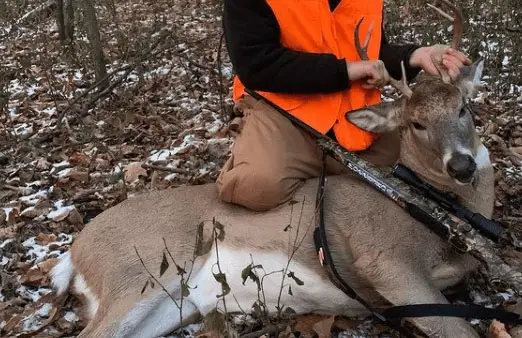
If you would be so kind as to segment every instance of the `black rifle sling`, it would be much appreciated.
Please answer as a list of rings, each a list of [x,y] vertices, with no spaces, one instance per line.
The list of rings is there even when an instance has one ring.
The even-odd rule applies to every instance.
[[[316,206],[318,214],[316,220],[316,225],[313,237],[319,259],[333,284],[350,297],[358,301],[380,321],[386,323],[396,329],[407,337],[417,337],[400,325],[400,319],[418,317],[441,316],[469,318],[484,319],[497,319],[506,324],[516,325],[522,324],[522,320],[518,314],[497,309],[489,309],[475,305],[435,304],[421,304],[398,306],[391,305],[386,310],[379,312],[357,294],[342,278],[336,269],[332,259],[327,240],[324,221],[324,196],[326,189],[326,158],[327,154],[323,150],[323,166],[319,182],[318,192],[316,200]],[[318,132],[292,116],[274,103],[270,101],[263,96],[247,88],[246,92],[257,100],[261,100],[269,105],[286,117],[296,126],[308,132],[314,137],[318,137]],[[320,137],[325,137],[321,133]]]
[[[419,337],[400,325],[400,320],[388,320],[386,316],[376,310],[367,302],[356,293],[343,279],[339,274],[334,264],[328,244],[327,239],[324,218],[324,199],[326,188],[327,175],[326,164],[326,153],[323,151],[322,169],[320,177],[316,201],[316,222],[313,236],[316,249],[320,262],[333,284],[349,297],[354,299],[364,306],[377,320],[397,330],[402,336],[412,338]]]

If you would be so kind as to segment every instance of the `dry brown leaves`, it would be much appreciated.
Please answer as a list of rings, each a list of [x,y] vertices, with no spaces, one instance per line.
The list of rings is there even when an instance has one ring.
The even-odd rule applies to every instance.
[[[147,171],[142,166],[142,162],[132,162],[130,163],[124,167],[125,177],[125,181],[128,183],[132,183],[139,179],[141,176],[146,177],[148,176]]]
[[[512,336],[507,332],[506,327],[504,324],[496,320],[493,320],[488,330],[488,338],[512,338]]]

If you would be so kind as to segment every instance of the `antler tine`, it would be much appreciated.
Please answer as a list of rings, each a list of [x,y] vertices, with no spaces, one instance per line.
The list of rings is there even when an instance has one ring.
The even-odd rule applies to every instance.
[[[456,6],[447,0],[436,0],[432,6],[432,4],[428,4],[429,7],[433,9],[447,19],[453,23],[453,37],[451,45],[452,49],[458,49],[460,44],[463,31],[463,18],[462,11]],[[444,11],[438,7],[439,1],[443,2],[443,3],[453,11],[454,17]]]
[[[373,28],[373,22],[371,25],[366,36],[364,44],[362,47],[359,39],[360,35],[359,32],[361,23],[364,18],[364,16],[357,21],[354,32],[354,40],[357,51],[361,60],[369,60],[367,50],[369,42]],[[407,83],[406,73],[405,69],[404,62],[401,62],[402,75],[402,79],[400,81],[395,79],[390,76],[390,80],[389,81],[390,85],[407,97],[410,98],[412,94],[412,90],[410,88]]]
[[[412,94],[412,91],[407,82],[406,70],[405,69],[404,61],[401,61],[401,67],[402,75],[401,80],[397,80],[393,78],[390,75],[390,85],[396,89],[408,98],[411,98]]]
[[[364,18],[364,16],[357,21],[354,32],[354,39],[357,51],[361,60],[369,60],[369,58],[367,52],[368,45],[370,40],[373,29],[373,21],[367,33],[364,44],[361,46],[359,38],[359,32],[360,26]]]

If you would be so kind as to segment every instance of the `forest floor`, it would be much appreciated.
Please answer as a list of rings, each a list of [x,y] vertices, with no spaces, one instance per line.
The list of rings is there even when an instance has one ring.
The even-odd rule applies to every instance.
[[[62,305],[53,301],[47,273],[91,219],[104,210],[126,199],[147,191],[214,182],[229,153],[238,125],[232,121],[230,91],[233,72],[224,47],[219,52],[221,33],[221,7],[217,1],[146,1],[120,0],[113,7],[104,3],[97,7],[110,80],[115,86],[105,93],[96,90],[81,15],[78,19],[77,38],[71,49],[61,48],[53,17],[42,16],[14,24],[14,18],[0,22],[0,335],[12,337],[74,337],[85,324],[79,316],[77,300],[70,298]],[[520,25],[515,2],[507,2],[500,12],[493,6],[465,6],[465,15],[471,18],[462,46],[473,58],[484,57],[487,64],[481,90],[474,103],[474,120],[483,141],[490,151],[496,178],[496,196],[494,218],[522,239],[522,64],[520,57]],[[448,24],[435,15],[422,14],[425,9],[413,1],[411,7],[397,6],[390,0],[387,12],[387,27],[392,41],[414,41],[418,43],[448,43]],[[389,329],[366,319],[334,319],[318,316],[305,316],[293,322],[290,331],[322,336],[331,330],[343,337],[389,336]],[[460,291],[454,300],[504,308],[518,307],[518,300],[512,291],[492,282],[482,273],[478,273]],[[505,259],[520,266],[521,253],[508,248],[504,251]],[[211,335],[200,324],[192,327],[184,334]],[[486,323],[474,320],[473,324],[482,335],[487,327]],[[286,330],[282,335],[290,337],[292,333]]]

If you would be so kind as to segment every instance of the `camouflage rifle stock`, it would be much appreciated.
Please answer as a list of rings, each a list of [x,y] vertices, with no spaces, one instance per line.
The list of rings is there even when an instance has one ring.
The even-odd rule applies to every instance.
[[[485,264],[491,277],[499,279],[518,293],[522,293],[522,273],[516,270],[504,262],[500,256],[499,249],[495,242],[502,244],[511,244],[506,232],[494,227],[488,234],[488,238],[484,237],[470,222],[460,218],[435,201],[424,196],[414,189],[415,187],[393,176],[393,171],[377,168],[355,154],[343,148],[335,141],[317,131],[291,115],[283,109],[254,91],[246,89],[247,93],[258,100],[262,100],[281,113],[295,125],[311,134],[315,139],[317,143],[324,151],[349,169],[358,176],[395,202],[416,219],[447,241],[461,253],[469,253]]]

